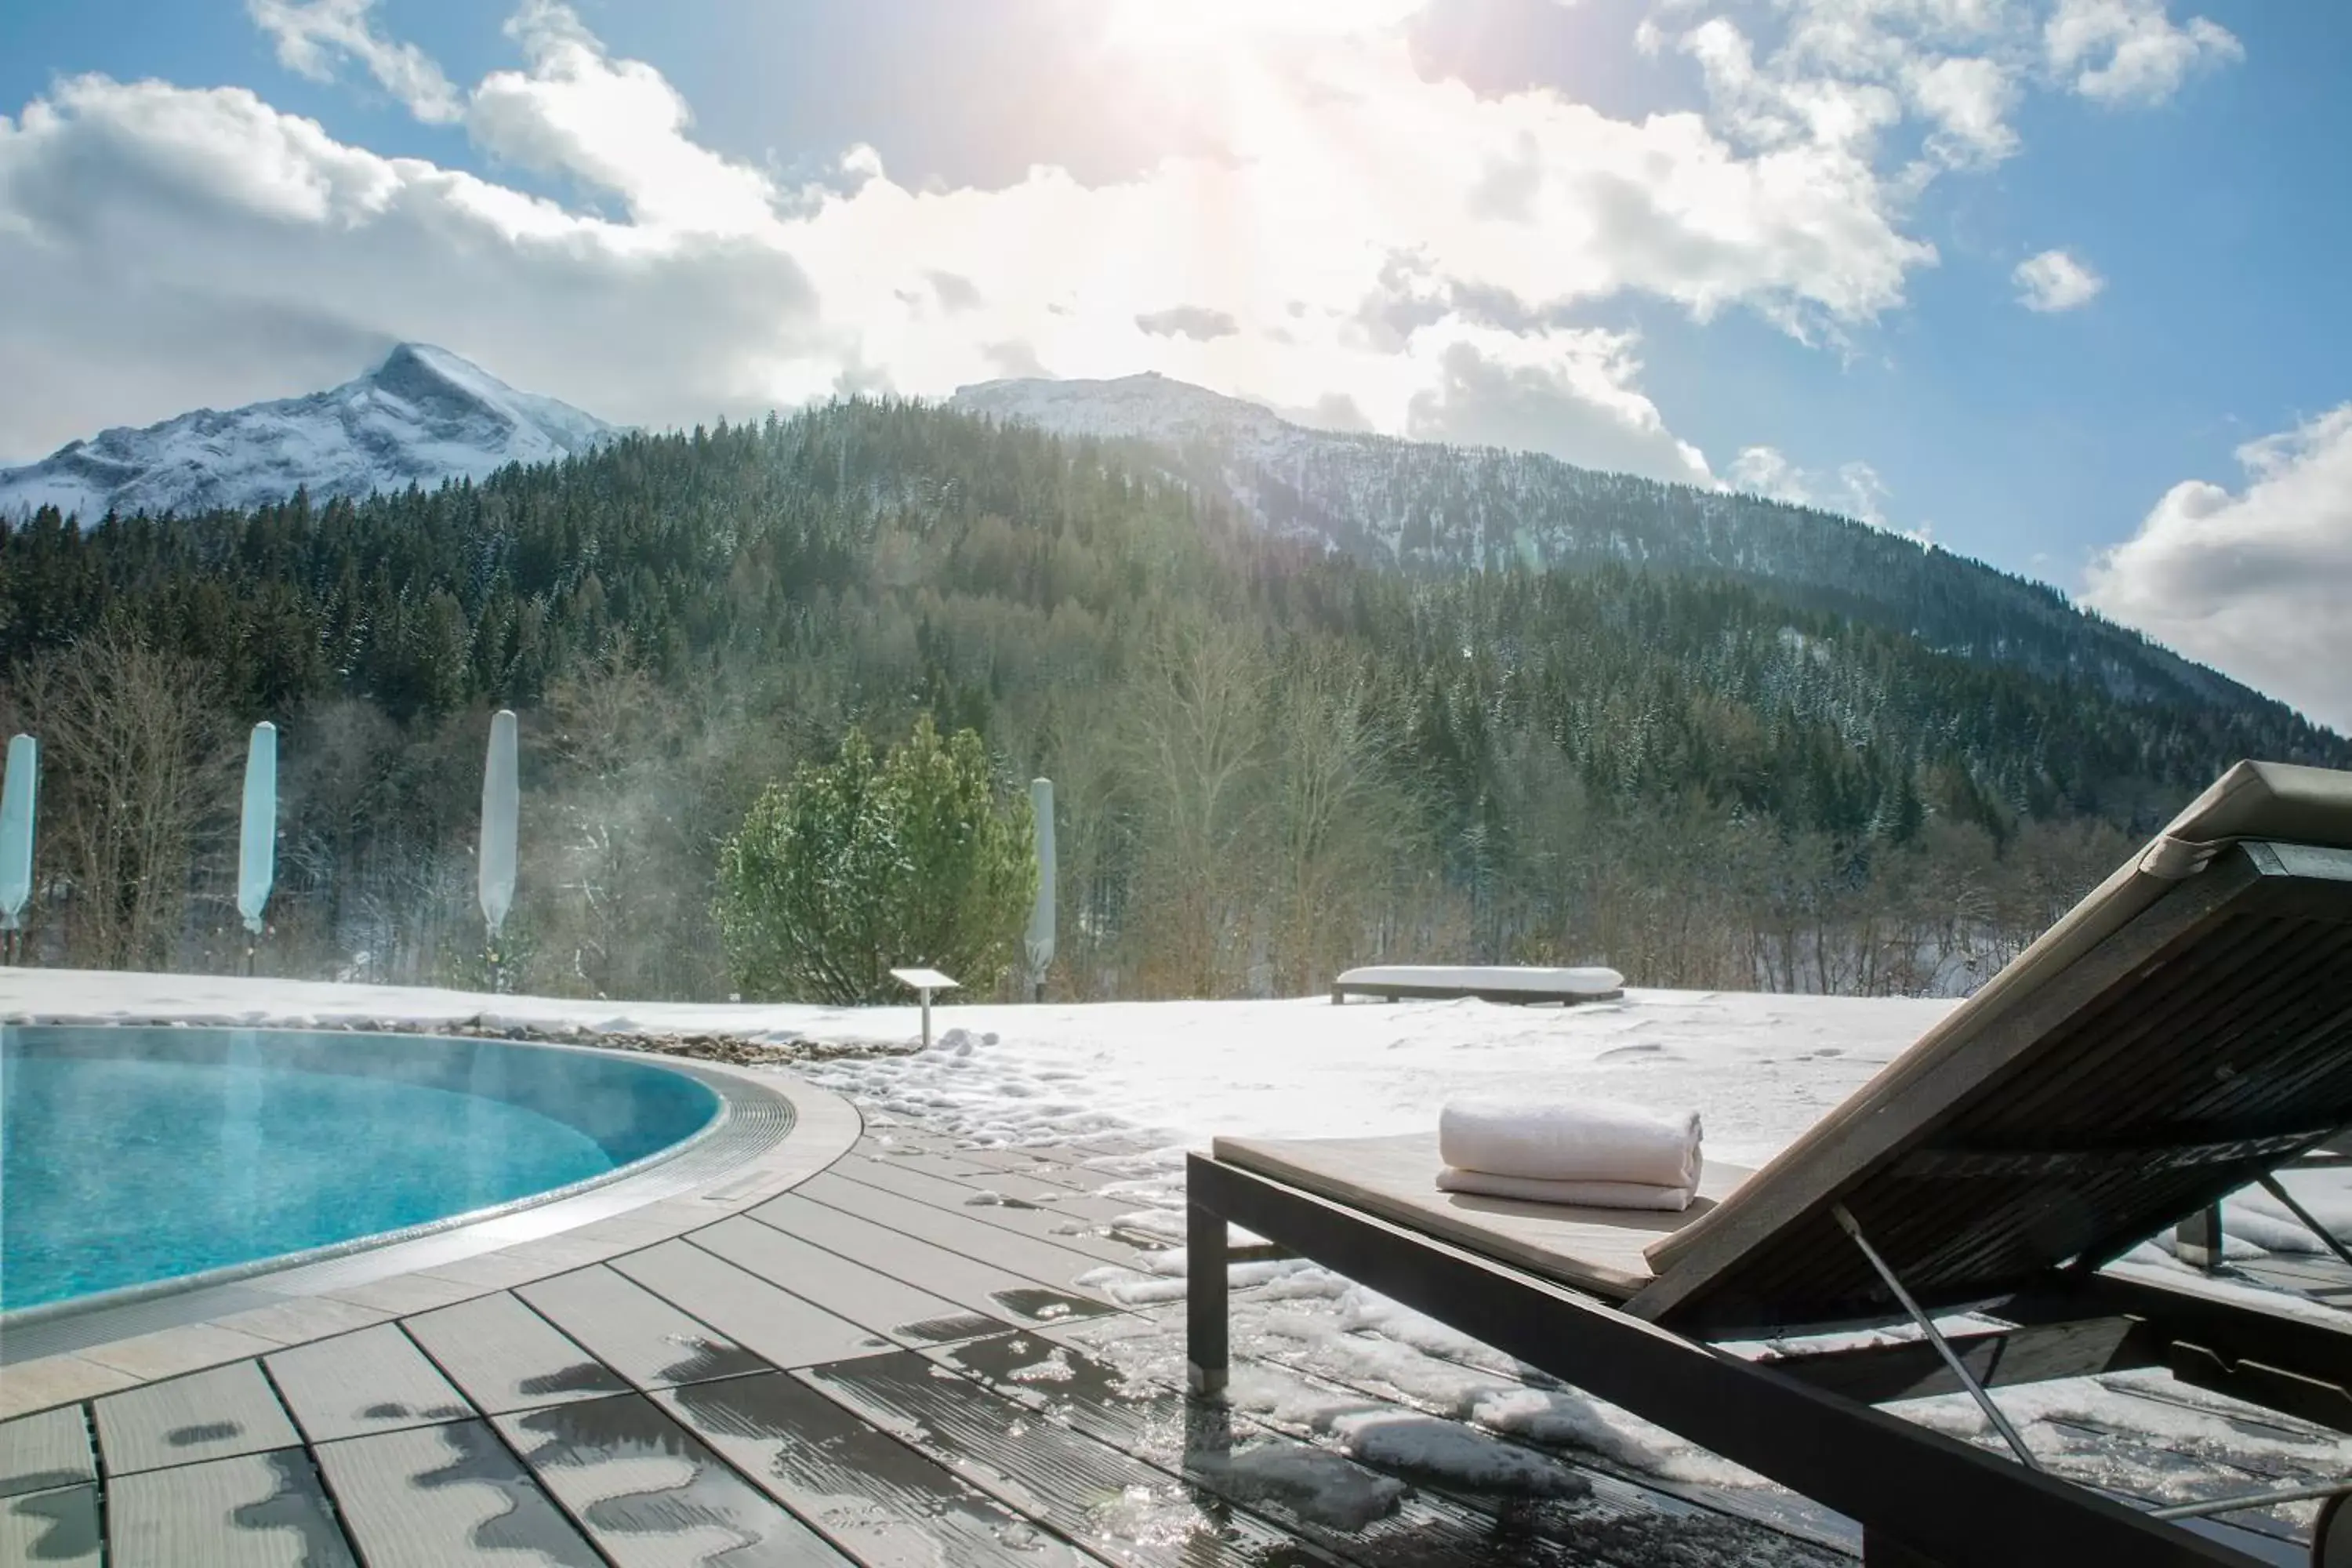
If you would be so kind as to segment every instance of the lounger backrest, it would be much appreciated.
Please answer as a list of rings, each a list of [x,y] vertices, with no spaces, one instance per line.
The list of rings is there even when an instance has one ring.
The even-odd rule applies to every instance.
[[[1907,1287],[1930,1306],[1959,1306],[2046,1282],[2061,1266],[2097,1267],[2352,1121],[2352,773],[2242,763],[2002,972],[1713,1212],[1646,1250],[1656,1278],[1629,1306],[1654,1320],[1723,1331],[1865,1319],[1888,1313],[1895,1303],[1832,1212],[1843,1204]]]

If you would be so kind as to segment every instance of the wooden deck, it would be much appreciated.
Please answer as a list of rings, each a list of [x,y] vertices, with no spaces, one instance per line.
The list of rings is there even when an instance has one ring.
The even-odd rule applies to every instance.
[[[1273,1361],[1244,1367],[1275,1414],[1204,1413],[1181,1397],[1181,1303],[1128,1311],[1078,1280],[1143,1254],[1108,1223],[1135,1205],[1097,1196],[1099,1145],[1019,1152],[972,1151],[896,1127],[865,1136],[830,1168],[676,1233],[607,1221],[603,1256],[543,1278],[458,1263],[313,1308],[279,1343],[262,1322],[176,1328],[168,1377],[143,1371],[139,1353],[92,1345],[72,1358],[111,1376],[0,1424],[0,1563],[96,1564],[615,1564],[629,1568],[773,1564],[1132,1565],[1828,1563],[1844,1560],[1838,1523],[1783,1500],[1679,1487],[1527,1447],[1525,1472],[1488,1491],[1368,1468],[1279,1412],[1285,1387],[1426,1425],[1437,1418]],[[22,1364],[11,1407],[41,1403]],[[1103,1353],[1125,1341],[1165,1347],[1141,1359]]]

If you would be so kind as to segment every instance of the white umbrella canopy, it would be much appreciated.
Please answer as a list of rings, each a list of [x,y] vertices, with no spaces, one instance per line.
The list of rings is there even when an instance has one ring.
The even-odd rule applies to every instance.
[[[257,935],[262,931],[264,913],[273,883],[277,795],[277,731],[273,723],[265,721],[256,724],[250,736],[242,805],[237,909],[248,931]]]
[[[493,716],[485,770],[478,868],[478,900],[494,942],[499,935],[513,903],[517,876],[519,797],[518,733],[516,714],[503,709]]]
[[[1055,951],[1055,887],[1056,870],[1052,781],[1039,777],[1031,784],[1031,799],[1034,819],[1038,877],[1035,898],[1024,941],[1024,954],[1032,985],[1041,987]]]
[[[38,765],[38,743],[35,737],[21,732],[11,739],[7,749],[5,784],[0,784],[0,930],[16,930],[33,885],[33,851]]]

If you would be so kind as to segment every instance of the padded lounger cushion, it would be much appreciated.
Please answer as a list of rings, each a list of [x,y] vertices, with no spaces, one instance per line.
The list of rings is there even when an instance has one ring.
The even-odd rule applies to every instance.
[[[1442,1164],[1434,1131],[1391,1137],[1301,1140],[1218,1138],[1213,1142],[1214,1158],[1380,1216],[1606,1300],[1621,1302],[1650,1281],[1651,1270],[1642,1253],[1647,1245],[1706,1212],[1749,1174],[1742,1168],[1708,1161],[1691,1208],[1681,1213],[1574,1207],[1438,1191],[1433,1181]]]

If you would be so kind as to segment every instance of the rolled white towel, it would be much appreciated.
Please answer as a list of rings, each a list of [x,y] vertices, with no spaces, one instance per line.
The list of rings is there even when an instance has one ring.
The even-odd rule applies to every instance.
[[[1681,1212],[1687,1208],[1694,1194],[1689,1187],[1666,1187],[1631,1183],[1549,1181],[1444,1167],[1437,1173],[1436,1185],[1442,1190],[1544,1203],[1604,1208]]]
[[[1439,1149],[1443,1163],[1456,1170],[1552,1182],[1601,1182],[1695,1190],[1701,1169],[1701,1125],[1696,1111],[1664,1113],[1640,1107],[1596,1100],[1541,1103],[1469,1097],[1446,1103],[1441,1113]]]

